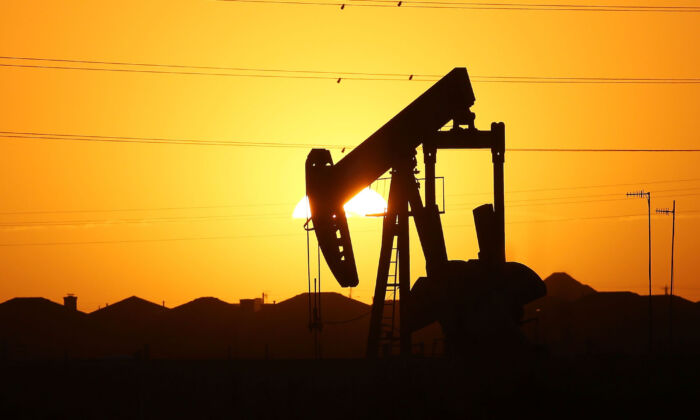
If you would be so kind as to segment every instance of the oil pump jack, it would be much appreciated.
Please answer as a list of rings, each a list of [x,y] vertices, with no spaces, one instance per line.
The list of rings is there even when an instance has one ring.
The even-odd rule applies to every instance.
[[[436,321],[441,325],[448,348],[453,352],[467,353],[476,348],[484,350],[511,346],[521,341],[519,326],[524,304],[546,294],[544,283],[534,271],[517,262],[505,262],[504,179],[505,127],[503,123],[492,123],[489,132],[475,128],[475,114],[470,111],[475,99],[466,68],[455,68],[334,165],[327,149],[312,149],[306,160],[306,186],[313,226],[319,246],[332,273],[342,287],[354,287],[359,281],[350,235],[343,204],[389,170],[391,175],[387,206],[383,221],[382,240],[367,345],[367,357],[378,357],[380,348],[390,351],[398,341],[401,356],[412,353],[411,333]],[[477,260],[448,261],[438,206],[435,199],[435,163],[438,149],[491,149],[493,165],[493,203],[474,208],[473,213],[480,252]],[[411,289],[409,249],[409,217],[413,217],[426,263],[426,277],[419,278]],[[399,337],[384,322],[387,291],[398,291]],[[425,205],[422,201],[416,176],[416,150],[422,146],[425,169]],[[452,128],[448,131],[440,130],[451,120]]]

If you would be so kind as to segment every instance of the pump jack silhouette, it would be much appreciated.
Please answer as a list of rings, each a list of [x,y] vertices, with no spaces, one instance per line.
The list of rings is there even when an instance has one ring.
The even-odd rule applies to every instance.
[[[343,204],[390,169],[391,180],[387,211],[384,215],[382,241],[367,346],[367,357],[377,357],[382,346],[389,355],[398,341],[401,356],[411,354],[411,333],[435,321],[441,323],[448,348],[460,355],[476,349],[486,350],[506,347],[521,340],[518,323],[522,317],[523,305],[546,294],[545,285],[536,273],[522,264],[505,261],[504,199],[504,181],[505,127],[503,123],[492,123],[490,132],[475,128],[475,114],[470,111],[475,99],[466,68],[455,68],[336,164],[327,149],[312,149],[306,160],[306,186],[314,232],[329,268],[342,287],[354,287],[359,282],[349,230]],[[435,164],[438,149],[491,149],[493,165],[494,202],[477,207],[473,212],[480,251],[478,260],[448,261],[438,207],[435,202]],[[411,290],[408,219],[412,215],[426,261],[426,277],[419,278]],[[385,312],[387,291],[399,292],[399,337],[394,334],[394,319],[387,323]],[[416,148],[422,145],[425,168],[425,205],[421,199],[416,178]],[[440,131],[450,120],[453,125],[451,131]]]

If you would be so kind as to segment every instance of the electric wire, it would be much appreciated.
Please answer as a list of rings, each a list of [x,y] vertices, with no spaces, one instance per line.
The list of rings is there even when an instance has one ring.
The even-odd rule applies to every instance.
[[[346,75],[383,77],[398,77],[407,78],[411,75],[418,77],[424,77],[439,78],[443,75],[433,74],[386,73],[367,72],[315,70],[299,69],[267,68],[249,67],[211,66],[173,64],[151,63],[121,61],[107,61],[57,58],[47,58],[16,56],[0,56],[0,59],[5,60],[52,62],[61,62],[79,64],[90,64],[162,68],[196,69],[205,70],[215,70],[261,72],[284,73],[321,74],[335,75],[330,79],[335,79],[339,76]]]
[[[633,213],[631,214],[609,215],[596,216],[576,217],[549,219],[538,219],[526,220],[508,221],[504,223],[507,225],[537,223],[556,223],[560,222],[583,221],[597,220],[618,219],[626,219],[639,217],[643,217],[646,222],[648,214],[646,213]],[[445,225],[447,227],[461,227],[474,226],[474,223],[463,224]],[[700,213],[700,210],[692,210],[683,212],[690,214]],[[651,214],[652,218],[657,218],[663,216]]]
[[[593,220],[612,219],[620,219],[636,217],[643,217],[646,219],[648,215],[647,213],[640,213],[636,214],[615,215],[605,216],[599,216],[577,217],[566,218],[550,219],[541,219],[516,221],[506,222],[506,224],[515,224],[538,223],[554,223],[558,222],[581,221]],[[690,213],[688,214],[700,213],[700,210],[690,210],[683,213]],[[656,216],[652,215],[652,217],[659,217],[661,216]]]
[[[92,241],[38,242],[1,243],[0,247],[27,246],[47,246],[70,245],[91,245],[114,244],[140,243],[159,242],[173,242],[186,241],[209,240],[247,239],[257,238],[278,237],[284,237],[297,236],[297,233],[287,233],[283,234],[267,234],[237,235],[215,236],[186,237],[170,238],[160,238],[113,240]]]
[[[238,73],[218,73],[195,71],[178,71],[174,70],[170,71],[160,70],[117,68],[68,66],[46,65],[12,64],[0,63],[0,67],[17,68],[30,68],[41,69],[64,70],[96,71],[126,73],[166,74],[179,75],[216,76],[223,77],[239,77],[262,78],[306,79],[331,80],[340,82],[340,79],[344,80],[365,81],[413,81],[413,80],[393,78],[360,77],[354,76],[350,76],[339,78],[334,76],[312,75],[296,75],[266,74]],[[417,81],[435,81],[433,80],[414,80]]]
[[[86,226],[132,224],[175,223],[184,222],[248,220],[263,219],[269,220],[278,219],[284,219],[290,216],[286,213],[274,213],[272,214],[255,214],[208,216],[193,216],[123,219],[111,219],[99,220],[93,219],[83,220],[50,221],[0,222],[0,228],[60,227],[71,226]],[[553,201],[549,199],[534,200],[520,204],[505,204],[506,208],[541,206],[550,206],[576,204],[622,201],[629,200],[626,198],[603,199],[568,201]],[[461,212],[467,210],[471,210],[471,206],[480,204],[475,202],[473,203],[458,203],[451,206],[453,212]],[[684,197],[700,195],[700,193],[691,193],[689,194],[676,194],[656,195],[657,198]]]
[[[506,148],[506,151],[517,152],[582,152],[586,153],[591,152],[625,152],[623,153],[636,152],[647,153],[651,152],[655,153],[680,152],[687,152],[691,153],[696,152],[700,152],[700,148],[623,148]]]
[[[546,201],[555,203],[559,200],[584,199],[593,198],[619,197],[620,193],[606,193],[604,194],[599,194],[577,195],[571,196],[549,197],[544,197],[510,200],[506,200],[508,204],[515,204],[537,202],[542,202]],[[654,193],[683,192],[692,191],[696,191],[700,189],[700,187],[693,188],[681,188],[669,189],[655,190]],[[456,206],[462,205],[464,203],[460,203],[453,205]],[[594,201],[601,201],[599,200],[591,200]]]
[[[683,182],[691,182],[700,181],[700,178],[688,178],[684,179],[648,181],[629,183],[602,184],[594,185],[576,186],[566,187],[544,188],[513,190],[509,190],[505,192],[506,195],[516,193],[543,192],[569,190],[603,188],[636,185],[657,184]],[[467,193],[450,194],[447,196],[489,195],[494,193],[490,191],[489,192]]]
[[[0,247],[45,246],[74,245],[91,245],[114,244],[159,242],[185,241],[196,240],[211,240],[244,239],[274,237],[285,237],[298,236],[298,233],[282,233],[278,234],[262,234],[244,235],[201,237],[193,237],[153,239],[115,240],[93,241],[42,242],[0,243]],[[610,215],[583,217],[576,217],[552,219],[542,219],[510,221],[504,223],[508,225],[515,224],[540,223],[552,223],[576,221],[601,220],[612,219],[622,219],[636,217],[647,217],[647,213],[635,213],[633,214]],[[473,226],[472,222],[467,224],[446,224],[445,227],[458,227]],[[684,212],[684,214],[691,214],[700,213],[700,210],[693,209]],[[375,232],[375,230],[357,230],[353,233],[366,233]],[[652,217],[662,217],[659,215],[652,215]]]
[[[332,149],[352,149],[352,147],[339,145],[325,144],[310,144],[262,141],[215,141],[183,139],[172,139],[137,137],[129,137],[86,135],[56,134],[7,131],[0,131],[0,138],[28,140],[72,141],[95,142],[135,143],[158,144],[167,144],[215,146],[252,147],[303,148],[307,149],[321,147]],[[693,153],[700,152],[700,148],[672,148],[660,149],[618,148],[505,148],[510,152],[580,152],[587,153],[591,152],[604,153],[610,152],[617,153],[641,152],[646,153]]]
[[[214,205],[188,206],[152,207],[132,208],[125,207],[121,208],[79,209],[53,209],[0,211],[0,216],[14,215],[55,214],[104,213],[133,212],[171,211],[221,209],[249,207],[276,207],[289,206],[290,202],[279,202],[275,203],[246,203]],[[651,181],[643,181],[631,183],[604,184],[580,186],[528,189],[507,191],[506,196],[516,193],[535,192],[548,192],[572,190],[602,188],[636,185],[690,182],[700,181],[700,177],[683,179]],[[492,195],[492,192],[478,193],[451,194],[450,196]],[[477,204],[476,202],[455,203],[454,206],[459,206]],[[382,196],[386,196],[386,187],[383,182],[384,192]],[[593,198],[590,196],[579,196],[576,198]],[[507,200],[508,203],[517,202],[514,200]],[[550,199],[556,199],[559,197],[553,197]]]
[[[37,69],[98,71],[132,73],[214,76],[306,79],[329,80],[339,83],[344,80],[363,81],[388,81],[433,82],[441,79],[443,75],[408,72],[399,73],[385,72],[345,71],[248,67],[236,66],[212,66],[154,63],[125,61],[11,56],[0,56],[0,60],[18,61],[47,64],[0,63],[0,67]],[[470,75],[471,82],[512,83],[602,84],[700,84],[700,78],[669,77],[665,78],[633,77],[594,77],[572,76],[535,76],[513,75],[477,75]]]
[[[0,131],[0,138],[30,140],[72,141],[93,142],[124,143],[189,145],[212,146],[249,147],[282,148],[300,148],[307,149],[321,147],[331,149],[339,149],[348,148],[347,146],[327,144],[313,144],[293,143],[262,141],[248,141],[240,140],[236,141],[224,140],[204,140],[182,139],[115,136],[71,134],[46,133],[5,131]]]
[[[658,12],[688,13],[699,12],[700,8],[692,6],[636,6],[614,5],[589,5],[518,3],[459,3],[432,1],[424,1],[360,0],[350,0],[346,2],[330,2],[295,0],[218,0],[223,2],[242,3],[250,3],[284,5],[329,6],[336,7],[342,10],[348,7],[369,7],[392,8],[400,7],[426,9],[453,9],[476,10],[525,11],[557,11],[580,12]]]
[[[288,206],[290,203],[250,203],[246,204],[213,205],[205,206],[190,206],[168,207],[134,208],[96,209],[69,209],[47,210],[23,210],[1,211],[0,215],[21,215],[44,214],[62,214],[85,213],[103,213],[126,212],[141,212],[164,211],[196,210],[213,209],[222,209],[248,207]]]
[[[627,198],[618,198],[602,199],[556,202],[540,202],[520,204],[507,204],[503,207],[508,208],[530,207],[539,206],[552,206],[576,204],[596,203],[607,202],[627,201],[630,199],[626,197]],[[451,206],[451,212],[456,212],[471,211],[473,206],[483,204],[482,203],[474,203],[462,203]],[[656,198],[670,198],[681,197],[698,196],[700,193],[691,193],[687,194],[675,194],[657,195]]]
[[[0,228],[20,228],[43,227],[53,227],[60,226],[64,227],[77,226],[116,225],[129,224],[177,223],[183,222],[216,221],[250,220],[263,219],[269,220],[276,219],[287,218],[288,214],[277,213],[273,214],[258,214],[222,216],[193,216],[171,217],[149,218],[117,219],[110,219],[98,220],[94,219],[88,220],[44,221],[10,222],[0,222]]]
[[[401,4],[436,4],[457,5],[480,6],[503,6],[526,7],[555,7],[578,8],[610,8],[649,9],[700,9],[700,6],[681,6],[677,5],[663,6],[635,5],[624,5],[618,4],[614,5],[604,4],[583,4],[541,3],[525,3],[503,2],[472,2],[450,1],[416,0],[405,0]],[[378,3],[389,3],[396,4],[399,0],[349,0],[353,2]]]
[[[258,213],[193,216],[156,217],[144,218],[88,219],[23,221],[0,221],[0,227],[78,226],[87,225],[138,224],[148,224],[164,222],[203,221],[219,221],[261,219],[274,219],[289,218],[288,212],[281,213]],[[505,207],[511,208],[516,207],[544,206],[619,201],[626,201],[628,198],[608,198],[620,196],[618,192],[617,193],[598,194],[552,197],[542,197],[527,199],[507,200]],[[262,204],[241,204],[229,206],[203,206],[181,207],[136,208],[86,210],[48,210],[12,211],[0,212],[0,215],[17,215],[77,213],[115,212],[178,210],[201,209],[211,209],[235,207],[284,206],[290,205],[286,203],[264,203]],[[692,193],[700,188],[678,188],[655,190],[655,197],[660,198],[695,196],[700,195],[700,193]],[[463,202],[451,205],[452,210],[457,212],[478,204],[478,202]],[[676,194],[683,191],[685,194]],[[672,181],[658,181],[662,182],[674,182]],[[576,201],[565,201],[574,199]]]

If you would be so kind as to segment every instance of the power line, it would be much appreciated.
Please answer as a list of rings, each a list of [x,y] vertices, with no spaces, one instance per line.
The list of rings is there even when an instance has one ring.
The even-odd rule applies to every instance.
[[[641,213],[637,213],[633,214],[609,215],[598,216],[576,217],[552,219],[538,219],[528,220],[510,221],[505,223],[510,225],[515,224],[544,223],[553,223],[562,222],[581,221],[598,220],[619,219],[623,219],[637,217],[645,217],[648,215]],[[445,225],[447,227],[459,227],[474,226],[473,222],[465,224]],[[685,213],[700,213],[700,210],[692,210]],[[657,218],[661,216],[653,216]]]
[[[601,199],[587,200],[567,201],[544,202],[532,203],[528,203],[509,205],[505,206],[510,208],[517,207],[523,207],[549,205],[576,204],[584,203],[605,202],[619,201],[628,200],[625,198],[612,198],[610,199]],[[685,197],[694,196],[700,195],[700,193],[690,193],[686,194],[675,194],[655,195],[656,198]]]
[[[518,204],[505,204],[506,208],[530,207],[539,206],[547,206],[566,205],[575,204],[596,203],[605,202],[626,201],[626,198],[611,198],[609,199],[577,200],[575,201],[556,201],[534,202]],[[453,212],[471,211],[473,206],[482,203],[463,203],[450,206]],[[691,193],[687,194],[674,194],[658,195],[654,197],[658,198],[687,197],[700,195],[700,193]],[[614,195],[619,195],[619,193]],[[450,213],[451,211],[446,212]]]
[[[587,203],[594,203],[626,200],[623,198],[613,198],[609,199],[594,199],[586,200],[564,201],[551,201],[557,199],[547,199],[527,201],[523,203],[507,204],[505,206],[506,208],[539,206],[560,205]],[[461,203],[450,206],[450,210],[460,211],[461,210],[471,210],[472,206],[482,204],[475,202],[470,203]],[[619,196],[619,193],[614,195]],[[505,202],[510,203],[510,200]]]
[[[288,233],[290,234],[250,235],[214,236],[169,238],[147,239],[119,240],[89,241],[54,242],[34,242],[12,243],[4,243],[0,244],[0,247],[25,246],[46,246],[69,245],[89,245],[112,244],[138,243],[159,242],[171,242],[197,240],[216,240],[254,238],[273,237],[295,236],[299,235],[296,233]]]
[[[309,79],[334,80],[341,81],[338,77],[328,76],[302,75],[260,74],[220,73],[189,71],[172,71],[158,70],[105,68],[70,66],[29,65],[19,64],[11,64],[1,63],[0,67],[32,68],[41,69],[66,70],[101,71],[110,72],[133,73],[163,74],[182,75],[221,76],[230,77],[274,78]],[[404,79],[361,77],[350,76],[352,77],[342,77],[342,80],[384,81],[404,81]],[[414,80],[417,81],[435,81],[433,80]]]
[[[146,208],[128,208],[106,209],[80,209],[46,210],[21,210],[0,212],[0,215],[20,215],[43,214],[60,214],[64,213],[68,214],[77,213],[101,213],[124,212],[140,212],[163,211],[195,210],[206,209],[221,209],[247,207],[287,206],[290,203],[250,203],[246,204],[219,205],[201,206],[162,207]]]
[[[329,2],[294,0],[218,0],[226,2],[270,4],[283,5],[332,6],[342,10],[348,7],[370,7],[393,8],[397,7],[427,9],[454,9],[477,10],[526,11],[558,11],[581,12],[658,12],[689,13],[700,11],[700,8],[693,6],[637,6],[615,5],[591,5],[557,4],[515,3],[478,3],[426,1],[360,0],[351,0],[347,2]]]
[[[68,63],[72,66],[62,65],[6,63],[0,63],[0,67],[9,67],[66,70],[104,71],[161,74],[219,76],[278,78],[332,80],[338,83],[343,80],[368,81],[396,81],[435,82],[443,76],[436,74],[369,72],[271,68],[212,66],[114,61],[14,56],[0,56],[1,60],[60,63]],[[678,78],[596,77],[562,76],[481,75],[470,75],[471,82],[519,83],[594,84],[699,84],[700,78]],[[76,66],[72,64],[83,64],[107,66],[121,66],[124,68]],[[129,67],[141,67],[136,69]]]
[[[93,142],[137,143],[160,144],[200,145],[209,146],[263,147],[296,148],[313,148],[322,147],[332,149],[350,149],[350,147],[337,145],[323,144],[309,144],[263,141],[217,141],[182,139],[172,139],[137,137],[127,137],[44,133],[38,133],[7,131],[0,131],[0,138],[12,139],[74,141]],[[646,152],[700,152],[700,148],[696,149],[658,149],[612,148],[608,149],[596,148],[505,148],[510,152]]]
[[[136,208],[120,208],[80,209],[58,209],[24,210],[0,211],[0,216],[7,215],[59,214],[98,213],[135,212],[172,211],[222,209],[249,207],[269,207],[290,206],[289,202],[278,202],[276,203],[249,203],[191,206],[146,207]],[[700,181],[700,178],[689,178],[685,179],[650,181],[636,182],[632,183],[604,184],[593,185],[550,188],[545,188],[514,190],[507,191],[507,194],[531,192],[543,192],[600,188],[615,187],[635,185],[644,185],[670,183],[691,182]],[[491,192],[477,193],[451,194],[448,196],[491,195]],[[465,205],[478,204],[475,202],[468,203],[456,203],[452,207]],[[590,198],[596,196],[585,196],[567,197],[570,198]],[[509,203],[520,202],[522,200],[508,200]],[[553,197],[550,199],[565,199],[560,197]],[[547,200],[550,198],[545,198],[542,200]]]
[[[161,242],[179,241],[200,240],[214,240],[233,239],[254,238],[273,237],[298,236],[300,233],[287,233],[289,234],[249,235],[221,236],[203,237],[192,237],[174,238],[152,239],[116,240],[95,241],[47,242],[0,243],[0,247],[27,246],[46,246],[69,245],[88,245],[111,244],[134,243]],[[550,223],[574,221],[614,219],[647,216],[643,214],[626,214],[622,215],[616,215],[551,219],[527,220],[506,222],[506,224],[545,223]],[[447,227],[456,227],[473,226],[473,224],[459,224],[455,225],[444,225]],[[359,230],[354,233],[361,233],[374,232],[374,230]],[[700,210],[691,210],[684,213],[700,213]]]
[[[513,190],[506,191],[506,194],[520,193],[539,192],[584,189],[590,189],[636,185],[659,184],[667,183],[686,182],[691,182],[700,181],[700,178],[690,178],[688,179],[664,180],[627,183],[605,184],[566,187],[548,188]],[[450,194],[449,196],[487,195],[494,194],[490,191],[489,192],[469,193]]]
[[[626,198],[608,198],[584,200],[564,201],[557,201],[568,198],[564,197],[560,198],[553,197],[551,198],[540,198],[536,199],[507,201],[506,208],[528,207],[539,206],[548,206],[591,203],[622,201],[627,200]],[[693,188],[689,189],[665,190],[660,190],[657,192],[667,192],[667,194],[655,195],[658,198],[683,197],[696,196],[700,195],[700,193],[672,194],[668,194],[668,192],[679,191],[697,191],[699,188]],[[467,210],[471,210],[471,206],[482,204],[475,202],[469,203],[460,203],[450,206],[453,211],[458,212]],[[619,193],[612,193],[614,194],[596,195],[588,196],[589,197],[602,197],[619,196]],[[587,196],[579,196],[578,198],[586,198]],[[568,197],[571,198],[576,198],[578,197]]]
[[[525,7],[547,7],[586,8],[614,8],[616,9],[623,8],[648,10],[651,9],[700,9],[698,6],[656,6],[634,5],[595,5],[567,4],[538,3],[488,2],[462,2],[422,0],[409,0],[402,1],[402,5],[407,4],[430,4],[460,5],[477,6],[502,6]],[[385,3],[397,4],[399,0],[349,0],[352,2]]]
[[[506,222],[506,224],[513,224],[536,223],[547,223],[560,222],[579,221],[594,220],[617,219],[622,219],[626,218],[647,216],[643,214],[625,214],[623,215],[595,216],[585,217],[577,217],[554,219],[538,219],[532,220],[518,221]]]
[[[643,153],[656,152],[700,152],[700,149],[696,148],[689,148],[685,149],[679,148],[670,148],[666,149],[656,148],[651,149],[639,148],[511,148],[505,150],[513,152],[582,152],[586,153],[591,152],[639,152]]]
[[[568,196],[536,198],[522,199],[512,200],[508,200],[508,203],[519,203],[538,202],[542,201],[563,200],[587,198],[615,197],[619,197],[619,193],[607,193],[603,194],[581,195]]]
[[[137,243],[160,242],[171,242],[197,240],[215,240],[238,239],[263,238],[272,237],[285,237],[298,236],[300,233],[282,233],[280,234],[259,234],[241,235],[209,236],[191,237],[140,239],[114,240],[92,241],[40,242],[0,243],[0,247],[25,246],[46,246],[69,245],[91,245],[114,244]],[[365,230],[355,230],[354,233],[366,233],[375,232],[375,230]]]
[[[80,220],[34,221],[0,222],[0,228],[25,227],[70,226],[99,225],[167,223],[189,221],[219,221],[260,219],[289,218],[289,213],[281,213],[222,215],[191,216],[144,218],[110,219],[101,220],[97,219]],[[538,206],[603,202],[627,200],[625,198],[613,199],[603,199],[568,201],[551,201],[565,199],[576,198],[616,196],[620,193],[602,195],[561,197],[515,201],[516,204],[507,204],[507,208]],[[659,198],[672,197],[697,196],[699,193],[660,195]],[[467,207],[476,203],[462,203],[454,205],[458,211],[463,210]],[[679,189],[659,190],[659,192],[694,191],[699,188],[692,189]],[[215,206],[198,208],[216,208]]]
[[[301,148],[308,149],[321,147],[331,149],[343,149],[347,147],[343,146],[326,144],[313,144],[293,143],[262,141],[244,141],[210,140],[176,139],[119,136],[90,135],[74,134],[42,133],[30,132],[0,131],[0,138],[14,139],[68,141],[123,143],[164,144],[189,145],[212,146],[256,147],[297,148]]]
[[[105,219],[50,221],[0,222],[0,228],[33,227],[60,226],[79,226],[102,225],[129,224],[174,223],[188,221],[216,221],[241,220],[247,220],[264,218],[268,219],[290,217],[287,213],[276,213],[272,214],[251,214],[229,215],[215,216],[211,215],[205,216],[191,216],[169,217],[147,218],[115,219]]]
[[[396,77],[407,78],[412,75],[416,77],[424,77],[439,78],[443,76],[436,74],[418,74],[396,73],[359,72],[349,71],[337,71],[294,69],[280,69],[241,67],[191,65],[149,63],[137,62],[115,61],[81,60],[79,59],[45,58],[14,56],[0,56],[0,59],[7,60],[42,61],[84,64],[111,65],[163,68],[197,69],[204,70],[216,70],[239,71],[261,72],[284,73],[321,74],[334,75],[329,79],[335,79],[339,76],[349,75],[362,76],[371,76]]]
[[[594,194],[553,197],[543,197],[511,200],[507,200],[507,202],[513,204],[533,202],[549,201],[556,200],[565,200],[586,198],[617,197],[621,196],[618,191],[617,193]],[[696,191],[700,188],[696,187],[692,188],[679,188],[669,189],[655,190],[654,193],[675,192]],[[634,185],[639,185],[637,184],[631,184]]]

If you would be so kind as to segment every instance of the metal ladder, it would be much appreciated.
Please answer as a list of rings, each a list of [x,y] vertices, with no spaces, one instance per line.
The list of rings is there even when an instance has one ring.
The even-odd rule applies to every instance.
[[[395,334],[397,323],[397,301],[398,291],[400,287],[398,280],[398,260],[399,252],[398,247],[394,245],[398,238],[395,235],[392,240],[392,247],[386,286],[385,291],[385,296],[389,293],[389,299],[385,298],[382,316],[382,328],[380,336],[380,348],[384,356],[390,356],[394,354],[394,350],[399,348],[399,336]]]

